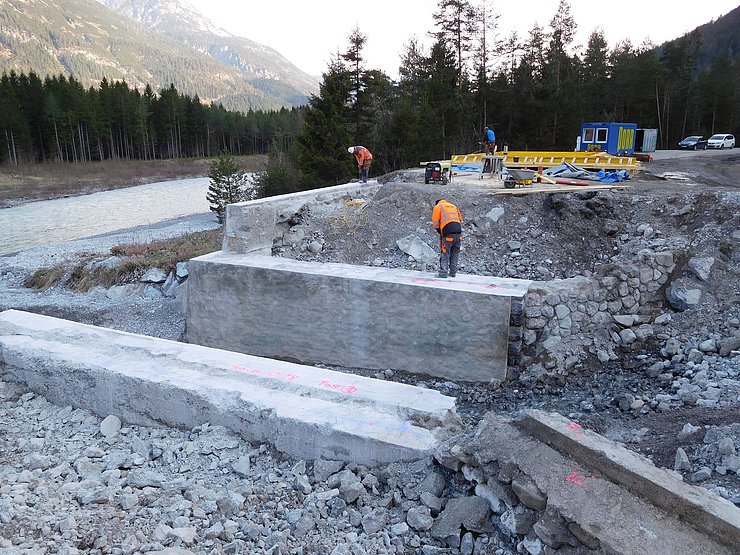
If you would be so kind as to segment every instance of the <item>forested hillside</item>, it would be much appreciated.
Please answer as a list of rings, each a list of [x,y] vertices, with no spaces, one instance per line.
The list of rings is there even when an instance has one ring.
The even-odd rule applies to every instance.
[[[346,152],[347,145],[364,144],[375,154],[374,174],[416,165],[420,162],[478,150],[484,126],[494,127],[500,147],[536,150],[573,150],[582,121],[621,121],[659,130],[659,148],[673,148],[686,134],[740,133],[740,62],[733,46],[737,39],[740,8],[708,26],[656,48],[648,43],[637,46],[625,41],[610,49],[601,31],[592,32],[584,48],[573,46],[577,23],[566,0],[561,0],[546,29],[536,25],[526,33],[500,37],[495,35],[495,12],[484,11],[485,2],[442,0],[437,3],[432,47],[424,48],[411,38],[400,58],[399,78],[395,81],[382,71],[368,68],[362,52],[367,39],[359,27],[350,35],[346,50],[335,57],[324,74],[319,93],[311,98],[307,108],[289,111],[233,113],[201,103],[202,96],[169,85],[160,90],[109,79],[91,88],[75,79],[40,77],[38,72],[4,74],[0,83],[0,164],[29,161],[208,156],[226,148],[237,154],[259,152],[273,146],[270,168],[275,193],[342,182],[354,176],[353,160]],[[201,86],[208,88],[218,79],[202,79],[209,72],[199,69]],[[702,45],[723,36],[730,38],[702,51]]]
[[[70,162],[118,159],[152,159],[213,156],[225,149],[235,154],[264,153],[271,144],[286,148],[302,126],[301,109],[282,109],[276,112],[250,111],[244,114],[202,104],[199,98],[181,94],[173,85],[157,94],[147,85],[142,92],[122,81],[110,82],[104,79],[97,87],[86,89],[75,79],[62,76],[41,78],[34,73],[27,74],[11,72],[0,77],[0,163],[13,165],[25,162]]]
[[[696,29],[699,35],[699,46],[697,56],[697,71],[702,72],[708,69],[716,59],[726,55],[731,59],[740,55],[740,6],[714,21],[701,25]],[[669,41],[668,45],[677,41]]]
[[[140,23],[149,29],[188,48],[208,56],[224,65],[239,72],[248,84],[281,106],[291,107],[305,104],[309,95],[318,90],[318,81],[299,69],[274,49],[242,37],[234,36],[216,27],[201,14],[178,0],[157,1],[145,0],[97,0],[114,11]],[[236,90],[219,97],[219,102],[228,109],[245,110],[242,91]]]
[[[181,25],[184,43],[165,33],[154,30],[128,17],[115,13],[95,0],[1,0],[0,5],[0,72],[35,73],[42,77],[61,74],[73,78],[85,87],[98,85],[104,77],[109,81],[125,80],[129,85],[142,89],[149,84],[155,91],[173,85],[180,91],[191,96],[198,95],[204,102],[221,104],[228,109],[246,112],[250,109],[274,110],[284,106],[301,105],[315,88],[296,79],[289,83],[279,73],[291,69],[278,67],[287,62],[275,52],[263,47],[264,52],[253,64],[260,72],[255,73],[228,63],[209,52],[204,44],[188,44],[188,38],[199,35]],[[238,38],[230,37],[227,44],[244,46]],[[292,68],[293,75],[302,74],[297,68]],[[270,64],[270,52],[274,53],[274,58]]]

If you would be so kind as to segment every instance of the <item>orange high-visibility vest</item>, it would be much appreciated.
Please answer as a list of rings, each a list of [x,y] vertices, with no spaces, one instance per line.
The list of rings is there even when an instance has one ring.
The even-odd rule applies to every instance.
[[[442,200],[436,204],[433,210],[432,219],[433,226],[441,231],[443,231],[446,225],[453,222],[462,223],[462,216],[458,208],[451,203],[445,200]]]
[[[366,147],[362,146],[354,146],[354,155],[356,159],[359,166],[372,162],[373,158],[372,154]]]

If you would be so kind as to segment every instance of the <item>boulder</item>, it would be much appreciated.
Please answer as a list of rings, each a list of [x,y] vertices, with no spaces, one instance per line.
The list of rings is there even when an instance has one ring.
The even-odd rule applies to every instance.
[[[692,257],[688,263],[688,268],[696,277],[705,282],[708,280],[715,261],[714,257]]]
[[[683,311],[694,308],[698,305],[701,298],[701,290],[692,287],[686,281],[680,280],[676,280],[666,289],[666,298],[670,305],[676,310]]]
[[[397,240],[396,244],[401,251],[405,253],[418,262],[422,262],[431,263],[436,261],[438,256],[435,250],[420,239],[418,235],[410,235],[402,239]]]
[[[150,268],[140,279],[139,281],[145,283],[164,283],[167,279],[168,275],[169,274],[158,268]]]

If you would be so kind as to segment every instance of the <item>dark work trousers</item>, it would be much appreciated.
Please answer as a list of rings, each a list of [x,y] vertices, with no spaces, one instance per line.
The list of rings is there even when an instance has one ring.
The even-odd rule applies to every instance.
[[[461,234],[457,233],[440,237],[440,247],[441,251],[439,272],[440,276],[446,277],[449,273],[450,276],[455,276],[457,272],[461,241]]]
[[[362,165],[359,169],[359,173],[360,181],[364,183],[365,182],[367,182],[369,174],[370,166],[370,164]]]

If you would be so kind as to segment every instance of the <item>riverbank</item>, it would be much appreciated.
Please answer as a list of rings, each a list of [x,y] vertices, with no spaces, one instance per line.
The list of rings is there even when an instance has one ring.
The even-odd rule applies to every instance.
[[[161,181],[193,177],[206,177],[213,158],[154,160],[118,160],[99,162],[62,163],[54,164],[25,164],[17,166],[0,166],[0,209],[35,201],[90,194],[96,192],[124,188]],[[234,157],[241,171],[250,172],[264,171],[268,160],[266,154]]]
[[[184,323],[177,298],[162,297],[156,300],[137,295],[111,299],[103,291],[80,294],[65,288],[58,284],[44,290],[31,289],[23,286],[24,280],[40,268],[48,268],[64,264],[73,264],[84,257],[94,256],[102,260],[109,256],[113,247],[169,239],[201,231],[214,230],[220,227],[214,215],[209,212],[186,216],[154,224],[140,226],[87,238],[33,247],[11,255],[0,256],[0,311],[10,309],[23,310],[129,332],[176,340],[180,339]]]

